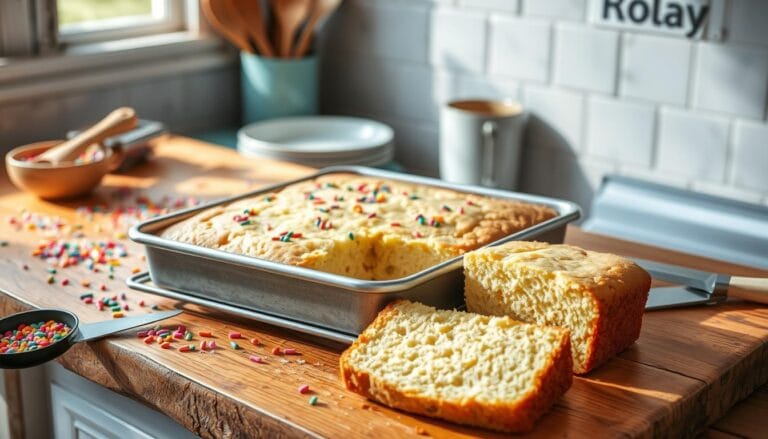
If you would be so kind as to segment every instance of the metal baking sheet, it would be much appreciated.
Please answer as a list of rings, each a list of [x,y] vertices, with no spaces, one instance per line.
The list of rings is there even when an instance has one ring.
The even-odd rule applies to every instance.
[[[356,339],[355,335],[338,332],[300,322],[234,306],[209,299],[202,298],[188,293],[164,289],[152,284],[149,272],[142,272],[129,277],[126,282],[128,287],[136,290],[158,295],[185,302],[203,306],[275,326],[347,344],[351,344]]]
[[[281,189],[295,183],[334,173],[345,173],[417,184],[492,197],[545,205],[557,211],[556,217],[488,244],[492,246],[513,240],[538,240],[556,243],[564,241],[566,224],[580,218],[580,207],[567,201],[476,186],[458,185],[435,179],[354,166],[328,167],[312,175],[159,217],[138,224],[129,230],[129,237],[134,241],[145,245],[150,274],[154,283],[162,288],[186,292],[197,297],[211,300],[349,334],[359,334],[387,303],[397,298],[409,299],[445,309],[463,306],[463,290],[462,255],[403,278],[378,281],[363,280],[170,240],[158,236],[165,228],[209,208]]]

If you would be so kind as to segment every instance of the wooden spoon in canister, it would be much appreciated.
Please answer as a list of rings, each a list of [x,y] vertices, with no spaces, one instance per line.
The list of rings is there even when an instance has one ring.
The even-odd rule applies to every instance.
[[[273,57],[275,53],[265,31],[265,24],[262,13],[260,0],[230,0],[232,10],[239,14],[243,24],[245,32],[248,34],[258,50],[259,54],[264,57]]]
[[[201,8],[208,21],[214,29],[241,50],[250,53],[254,52],[253,48],[248,40],[247,36],[239,29],[233,29],[233,20],[229,15],[227,6],[223,0],[201,0]]]
[[[298,57],[303,57],[307,52],[311,43],[314,29],[318,23],[337,9],[342,0],[315,0],[313,9],[312,9],[310,17],[304,29],[297,45],[293,52],[293,56]]]
[[[274,12],[277,35],[279,35],[278,50],[278,54],[282,57],[289,57],[295,33],[303,21],[307,18],[312,7],[312,2],[307,0],[271,0],[270,3]]]
[[[138,120],[134,109],[129,107],[122,107],[113,111],[97,123],[71,139],[49,149],[31,160],[37,163],[50,163],[54,165],[65,162],[73,161],[86,151],[89,146],[102,141],[110,137],[130,130],[136,127]]]

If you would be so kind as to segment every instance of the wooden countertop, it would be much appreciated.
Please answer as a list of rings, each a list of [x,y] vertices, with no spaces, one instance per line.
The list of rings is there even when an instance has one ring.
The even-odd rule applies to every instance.
[[[78,206],[93,203],[114,206],[144,195],[154,199],[173,194],[184,197],[215,198],[313,172],[308,168],[285,163],[246,159],[232,151],[181,137],[171,137],[157,143],[156,158],[124,175],[110,175],[90,199],[63,203],[44,202],[16,190],[4,177],[0,183],[0,237],[9,243],[0,249],[0,313],[4,315],[36,307],[63,307],[76,312],[84,323],[106,319],[110,315],[80,301],[79,295],[92,290],[98,296],[125,293],[132,308],[128,315],[146,312],[136,304],[141,300],[164,308],[183,307],[185,313],[165,323],[169,327],[184,323],[191,331],[212,330],[221,348],[214,354],[179,352],[145,344],[132,333],[96,342],[78,344],[58,360],[68,369],[101,385],[160,410],[202,437],[347,436],[392,437],[419,435],[462,437],[499,436],[492,432],[468,428],[392,410],[345,391],[337,377],[337,360],[345,346],[127,289],[123,283],[133,269],[145,269],[141,247],[124,240],[129,253],[110,280],[106,268],[95,274],[83,265],[59,269],[54,285],[47,282],[47,263],[31,255],[40,240],[49,238],[51,231],[29,229],[8,223],[11,216],[19,217],[22,210],[60,216],[65,224],[80,225],[88,239],[111,238],[122,227],[113,227],[108,213],[91,218],[75,211]],[[646,313],[640,340],[612,361],[587,376],[576,378],[572,388],[537,425],[531,437],[570,436],[575,437],[633,435],[687,436],[702,431],[768,379],[768,307],[742,302],[729,302],[723,305]],[[740,275],[767,275],[757,270],[586,233],[570,226],[565,241],[587,248]],[[261,348],[242,341],[242,351],[228,348],[225,334],[234,330],[263,341]],[[315,406],[308,405],[308,396],[297,393],[300,384],[308,384],[320,402]],[[296,348],[301,356],[274,356],[270,351],[275,346]],[[267,364],[254,364],[247,359],[252,352],[266,358]],[[739,433],[728,425],[718,424],[720,434]],[[83,279],[92,282],[88,290],[80,285]],[[102,282],[108,290],[102,294],[97,288]],[[71,282],[66,287],[60,283],[65,277]],[[126,198],[126,186],[134,191]]]

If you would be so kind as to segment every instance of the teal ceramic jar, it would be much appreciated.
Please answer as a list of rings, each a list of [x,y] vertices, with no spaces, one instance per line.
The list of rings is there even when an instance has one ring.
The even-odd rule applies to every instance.
[[[277,117],[317,114],[318,109],[318,63],[315,55],[297,59],[265,58],[252,54],[241,52],[240,56],[241,64],[241,79],[243,119],[244,124]]]

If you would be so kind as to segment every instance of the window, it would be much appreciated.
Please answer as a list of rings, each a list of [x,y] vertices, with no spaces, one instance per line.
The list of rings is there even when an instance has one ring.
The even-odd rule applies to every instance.
[[[118,39],[184,30],[184,5],[182,0],[57,0],[58,41],[63,44],[74,44]]]
[[[0,0],[0,56],[27,57],[31,55],[47,55],[66,51],[69,47],[148,36],[186,32],[193,38],[200,35],[200,23],[196,0]]]

